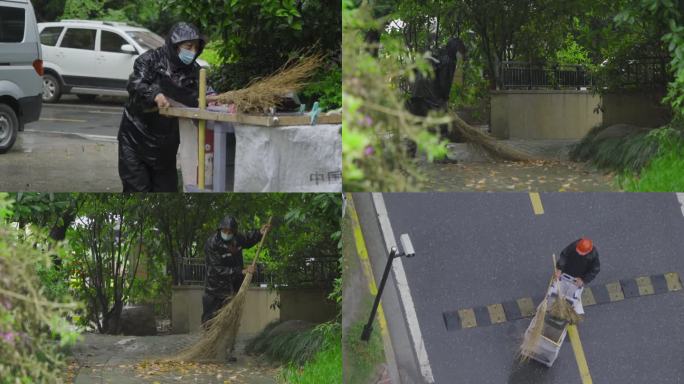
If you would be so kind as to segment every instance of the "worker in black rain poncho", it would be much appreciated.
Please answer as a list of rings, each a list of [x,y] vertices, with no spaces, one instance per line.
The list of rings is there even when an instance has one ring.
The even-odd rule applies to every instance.
[[[206,265],[206,274],[205,291],[203,297],[203,309],[202,320],[203,324],[215,316],[218,310],[237,293],[247,272],[254,273],[254,268],[250,265],[245,269],[243,259],[242,250],[252,247],[258,243],[270,225],[266,224],[261,229],[242,233],[238,233],[238,223],[234,217],[226,216],[221,222],[219,227],[206,241],[204,250]]]
[[[122,181],[124,192],[176,192],[178,183],[176,164],[176,157],[180,141],[178,119],[160,115],[157,109],[170,106],[170,98],[189,107],[198,107],[199,64],[195,61],[205,48],[206,40],[195,26],[182,22],[174,25],[169,32],[164,46],[144,53],[137,58],[127,86],[129,98],[125,106],[118,136],[119,148],[119,174]]]

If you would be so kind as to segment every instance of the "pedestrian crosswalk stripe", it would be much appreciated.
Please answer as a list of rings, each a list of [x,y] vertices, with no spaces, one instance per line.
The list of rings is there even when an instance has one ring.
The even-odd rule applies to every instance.
[[[600,305],[632,298],[674,292],[682,290],[682,283],[678,272],[646,276],[639,276],[634,278],[621,280],[585,288],[582,295],[582,302],[584,307]],[[541,298],[523,297],[518,299],[482,306],[446,311],[442,313],[446,329],[452,331],[467,328],[483,327],[534,316],[537,304],[541,302]]]

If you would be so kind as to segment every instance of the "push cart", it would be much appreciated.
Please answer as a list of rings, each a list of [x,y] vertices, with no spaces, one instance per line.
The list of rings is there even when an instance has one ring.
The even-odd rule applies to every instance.
[[[558,356],[562,344],[565,339],[569,322],[566,320],[553,317],[548,311],[552,306],[555,300],[567,300],[579,316],[584,314],[581,298],[583,289],[576,286],[574,278],[566,274],[562,274],[558,280],[551,284],[545,297],[547,301],[547,312],[543,319],[544,323],[541,336],[538,341],[531,349],[527,350],[521,351],[522,354],[547,366],[550,368]],[[532,320],[526,331],[524,336],[526,340],[530,338],[537,321],[541,320],[535,316]]]

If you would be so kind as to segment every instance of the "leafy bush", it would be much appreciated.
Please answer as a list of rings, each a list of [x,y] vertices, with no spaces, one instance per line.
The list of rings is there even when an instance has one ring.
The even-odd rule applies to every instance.
[[[342,104],[341,80],[342,76],[342,72],[340,66],[336,64],[330,69],[320,71],[307,87],[303,89],[300,95],[303,103],[310,107],[317,100],[320,106],[323,110],[328,110],[340,108]]]
[[[47,295],[45,287],[38,276],[39,272],[48,270],[51,266],[51,259],[46,252],[48,240],[42,233],[26,228],[21,230],[6,221],[11,214],[11,207],[6,194],[0,194],[0,384],[29,383],[61,383],[60,373],[65,365],[62,350],[75,342],[78,334],[72,330],[67,320],[71,312],[77,306],[64,291],[54,291]],[[49,252],[64,253],[62,248],[53,246]]]
[[[659,143],[648,135],[650,130],[636,127],[623,125],[609,126],[602,125],[594,128],[570,151],[570,158],[575,161],[586,161],[600,168],[621,173],[626,171],[637,172],[646,165],[651,158],[657,153]]]
[[[445,143],[436,135],[429,132],[451,121],[448,117],[431,116],[424,118],[412,115],[404,108],[405,101],[398,84],[405,80],[414,81],[418,72],[428,76],[432,69],[425,56],[413,59],[406,56],[407,51],[402,36],[382,34],[381,39],[381,49],[377,56],[372,53],[378,48],[365,42],[366,31],[382,27],[382,22],[373,18],[372,11],[366,3],[357,8],[352,0],[345,0],[343,14],[343,59],[345,63],[343,81],[343,173],[345,189],[349,191],[367,191],[371,190],[402,191],[419,189],[421,176],[410,156],[408,141],[415,142],[419,151],[426,153],[429,161],[446,156]]]
[[[313,355],[308,355],[306,360],[297,359],[297,354],[294,360],[289,360],[288,366],[281,371],[280,380],[285,383],[292,384],[313,384],[324,383],[335,384],[342,383],[342,359],[341,326],[338,322],[323,323],[310,331],[301,333],[298,337],[292,339],[293,347],[308,346],[304,348],[298,348],[302,351],[315,351]]]
[[[628,191],[639,192],[676,192],[684,190],[684,134],[673,129],[661,129],[653,132],[650,136],[659,143],[659,149],[657,154],[638,174],[628,173],[617,179],[622,187]]]
[[[341,343],[341,325],[336,322],[323,323],[311,329],[280,333],[273,336],[271,331],[281,323],[275,322],[266,327],[264,330],[247,345],[246,351],[251,354],[262,354],[270,360],[281,362],[297,366],[301,366],[312,360],[317,353],[332,346],[334,343]]]

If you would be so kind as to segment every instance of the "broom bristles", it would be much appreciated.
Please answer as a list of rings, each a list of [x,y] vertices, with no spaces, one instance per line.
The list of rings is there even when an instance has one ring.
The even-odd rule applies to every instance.
[[[218,96],[219,101],[227,104],[231,103],[235,105],[237,111],[241,112],[256,111],[265,111],[280,104],[287,93],[299,91],[307,85],[306,80],[313,75],[318,68],[322,65],[324,58],[323,54],[318,53],[302,56],[297,62],[293,64],[293,59],[289,61],[271,75],[261,78],[257,78],[251,81],[246,88],[226,92]]]
[[[183,361],[223,361],[227,356],[227,351],[232,349],[235,343],[243,310],[246,300],[246,295],[252,276],[249,272],[245,278],[237,294],[231,298],[227,305],[223,306],[216,316],[205,323],[205,329],[200,338],[196,343],[189,348],[180,352],[176,359]]]
[[[579,315],[575,311],[571,304],[567,302],[564,298],[560,297],[556,297],[551,307],[550,315],[556,318],[568,321],[571,324],[578,324],[580,320]]]
[[[454,129],[463,136],[464,141],[497,159],[513,161],[521,161],[525,162],[530,161],[540,160],[539,157],[515,148],[511,146],[503,144],[493,137],[470,125],[463,120],[455,113],[451,113]]]

